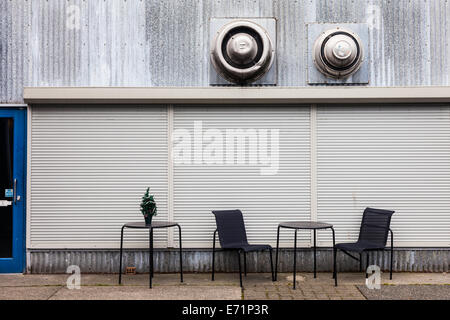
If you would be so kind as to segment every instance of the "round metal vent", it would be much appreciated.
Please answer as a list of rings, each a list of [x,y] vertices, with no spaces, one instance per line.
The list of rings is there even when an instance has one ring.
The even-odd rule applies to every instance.
[[[363,61],[363,48],[361,40],[358,35],[351,31],[339,27],[327,31],[321,34],[315,42],[313,53],[313,59],[315,64],[320,71],[327,76],[336,78],[340,78],[349,76],[358,70]]]
[[[211,45],[211,61],[216,71],[223,77],[229,81],[242,84],[254,82],[268,72],[274,60],[274,51],[271,40],[266,30],[259,25],[253,22],[245,20],[237,20],[223,26],[217,33]]]

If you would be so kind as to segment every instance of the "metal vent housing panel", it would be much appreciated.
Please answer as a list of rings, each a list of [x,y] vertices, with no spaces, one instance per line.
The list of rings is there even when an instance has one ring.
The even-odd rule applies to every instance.
[[[217,34],[225,25],[238,20],[243,20],[255,23],[265,29],[270,38],[274,55],[273,62],[268,72],[263,76],[254,82],[245,84],[245,86],[272,85],[276,85],[277,81],[276,45],[277,43],[276,22],[276,18],[256,18],[236,17],[231,18],[211,18],[210,22],[209,39],[210,40],[209,45],[211,46]],[[209,65],[209,80],[210,85],[231,86],[242,86],[238,84],[228,81],[217,72],[208,57]]]
[[[312,23],[307,25],[308,35],[307,71],[308,73],[308,84],[314,85],[315,84],[343,84],[341,85],[350,84],[365,84],[369,83],[369,63],[370,59],[369,52],[369,32],[368,25],[364,23],[346,23],[332,24]],[[363,59],[361,65],[357,71],[347,77],[338,78],[334,78],[330,76],[327,76],[319,70],[314,62],[314,46],[317,39],[325,32],[331,29],[335,29],[337,28],[346,29],[357,34],[362,43]]]

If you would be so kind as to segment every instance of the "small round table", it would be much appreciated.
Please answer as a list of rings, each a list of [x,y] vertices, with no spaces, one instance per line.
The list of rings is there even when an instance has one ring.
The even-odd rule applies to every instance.
[[[314,278],[316,278],[316,230],[322,229],[326,229],[330,228],[332,230],[333,240],[333,254],[335,254],[334,248],[335,246],[335,232],[332,224],[325,223],[321,222],[305,221],[291,221],[289,222],[283,222],[278,225],[277,236],[277,245],[275,267],[275,280],[277,280],[278,255],[279,247],[279,237],[281,228],[293,229],[295,230],[294,247],[294,259],[293,282],[293,288],[296,289],[296,261],[297,239],[297,231],[300,229],[314,230],[314,244],[313,248],[314,252]],[[335,284],[337,287],[335,272],[337,266],[333,265],[333,277],[335,280]],[[335,261],[335,259],[332,260]]]
[[[122,226],[121,231],[120,255],[119,272],[119,284],[121,284],[122,270],[122,264],[123,242],[124,228],[139,229],[149,229],[149,279],[150,277],[149,284],[150,288],[152,288],[153,268],[153,229],[167,228],[172,227],[178,227],[179,231],[179,245],[180,267],[180,272],[181,282],[183,282],[183,276],[182,253],[182,245],[181,228],[179,224],[175,222],[159,221],[152,221],[151,225],[148,225],[143,222],[139,222],[127,223]]]

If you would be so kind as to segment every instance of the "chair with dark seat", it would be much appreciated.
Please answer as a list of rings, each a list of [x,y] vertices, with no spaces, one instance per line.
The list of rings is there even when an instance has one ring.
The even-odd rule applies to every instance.
[[[212,269],[212,281],[214,281],[214,270],[216,234],[217,232],[219,235],[219,239],[222,250],[236,250],[238,258],[240,282],[242,288],[241,254],[241,252],[244,253],[244,274],[247,275],[246,258],[246,252],[269,250],[270,252],[270,257],[272,277],[272,281],[274,281],[274,277],[272,253],[272,247],[269,245],[253,245],[248,243],[244,221],[242,213],[239,209],[234,210],[229,210],[211,211],[215,216],[217,229],[214,231],[213,244]]]
[[[358,241],[354,243],[344,243],[336,244],[334,248],[334,264],[336,267],[336,257],[338,248],[353,259],[359,261],[360,265],[360,273],[362,270],[362,254],[366,251],[366,271],[369,264],[369,252],[376,250],[385,250],[388,237],[388,233],[390,233],[391,246],[390,250],[390,279],[392,279],[393,251],[393,233],[390,227],[391,217],[395,211],[370,208],[369,207],[364,210]],[[359,259],[348,252],[348,251],[359,253]],[[334,276],[336,277],[337,271],[336,269]],[[366,272],[366,278],[368,277],[367,270]]]

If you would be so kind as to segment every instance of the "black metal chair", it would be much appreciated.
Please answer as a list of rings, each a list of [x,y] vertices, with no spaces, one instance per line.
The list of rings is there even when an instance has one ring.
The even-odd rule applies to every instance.
[[[336,267],[336,258],[338,249],[360,263],[360,272],[362,272],[362,253],[366,251],[366,271],[369,263],[369,252],[377,250],[385,250],[389,231],[390,233],[391,246],[390,263],[390,279],[392,279],[393,251],[393,233],[390,227],[391,217],[395,211],[370,208],[369,207],[364,210],[358,241],[354,243],[344,243],[336,244],[334,248],[334,264]],[[350,251],[359,253],[359,259],[348,252]],[[337,269],[335,266],[335,272],[333,276],[337,278]],[[367,270],[366,272],[366,278],[368,277]]]
[[[239,209],[231,210],[211,211],[215,216],[217,228],[214,232],[213,243],[212,270],[212,281],[214,281],[214,270],[216,233],[218,232],[220,244],[223,250],[236,250],[238,257],[240,284],[242,288],[241,254],[242,251],[244,254],[244,274],[247,275],[246,258],[246,252],[269,250],[270,252],[270,257],[272,277],[272,281],[274,281],[274,277],[272,251],[272,247],[269,245],[252,245],[248,243],[245,226],[242,213]]]

